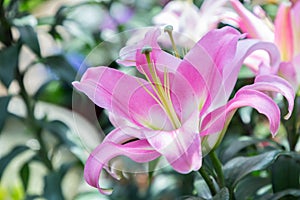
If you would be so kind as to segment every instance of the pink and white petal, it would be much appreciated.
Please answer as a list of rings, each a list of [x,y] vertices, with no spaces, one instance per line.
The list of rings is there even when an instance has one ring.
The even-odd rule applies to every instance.
[[[287,119],[289,118],[293,110],[295,94],[294,90],[287,80],[275,75],[260,75],[255,78],[255,80],[254,84],[250,85],[244,86],[244,89],[249,89],[267,92],[274,92],[279,93],[284,96],[287,100],[289,105],[288,106],[288,114],[284,117]]]
[[[281,57],[283,61],[289,61],[292,59],[293,55],[293,33],[291,17],[290,13],[291,9],[291,5],[292,4],[283,2],[279,7],[276,17],[275,22],[275,42],[279,48],[281,53]]]
[[[181,173],[188,173],[194,170],[198,170],[201,166],[201,161],[202,157],[201,150],[201,143],[198,131],[199,116],[199,112],[194,112],[191,116],[189,120],[178,129],[170,131],[150,131],[145,134],[151,146],[157,151],[164,156],[172,167],[177,171]]]
[[[299,88],[300,84],[300,54],[299,54],[295,57],[294,58],[292,62],[297,75],[297,88],[296,92]]]
[[[254,74],[258,74],[260,69],[259,68],[262,62],[265,63],[269,63],[270,61],[270,60],[269,56],[267,52],[262,50],[257,50],[251,54],[244,60],[244,64],[252,71],[253,71]]]
[[[222,28],[213,30],[209,32],[204,36],[200,40],[196,45],[201,47],[207,51],[206,56],[209,56],[210,58],[222,74],[224,68],[232,62],[230,61],[234,58],[237,46],[238,40],[244,37],[244,35],[241,35],[236,29],[229,27],[224,27]],[[195,65],[197,57],[195,58],[188,54],[194,55],[194,50],[197,55],[198,48],[193,49],[186,55],[185,59],[188,60],[198,68],[207,73],[208,63],[203,64],[205,65],[200,64]],[[213,64],[208,64],[211,65]],[[198,62],[199,63],[199,59]]]
[[[127,157],[133,160],[133,161],[142,163],[151,161],[159,157],[161,155],[153,149],[146,140],[139,140],[130,142],[123,145],[115,143],[109,141],[101,144],[93,151],[86,162],[84,170],[84,176],[87,183],[92,186],[97,188],[103,194],[111,194],[113,189],[106,189],[101,187],[99,183],[100,174],[104,168],[108,169],[108,162],[112,159],[118,156],[122,155]],[[113,175],[111,171],[109,173]]]
[[[239,1],[240,0],[230,0],[231,3],[233,7],[240,17],[240,27],[244,33],[248,33],[251,38],[255,38],[260,39],[264,41],[268,41],[273,42],[274,40],[274,35],[272,31],[264,22],[253,14],[242,5]]]
[[[296,56],[300,54],[300,1],[298,1],[294,3],[290,13],[291,15],[292,24],[293,32],[293,42],[294,52],[294,56]]]
[[[224,75],[222,74],[227,65],[230,65],[235,54],[235,50],[238,40],[241,36],[237,31],[232,28],[227,27],[220,29],[211,31],[202,38],[188,53],[184,58],[184,59],[179,66],[177,71],[185,77],[190,83],[195,92],[198,97],[200,102],[203,102],[203,97],[207,97],[210,99],[205,99],[206,106],[203,106],[207,108],[209,104],[211,110],[226,103],[231,91],[229,91],[227,95],[224,88],[223,77]],[[216,45],[211,45],[213,43]],[[215,40],[218,38],[218,41]]]
[[[126,74],[120,71],[111,68],[105,67],[96,67],[94,68],[89,68],[84,74],[80,82],[73,82],[74,87],[78,90],[86,94],[94,103],[100,107],[107,109],[108,111],[125,118],[129,120],[133,120],[130,117],[130,111],[128,107],[129,100],[132,94],[146,82],[142,79],[140,79]]]
[[[299,82],[298,83],[297,77],[297,73],[296,68],[292,62],[282,62],[281,64],[280,62],[279,73],[280,75],[287,80],[288,80],[293,87],[295,91],[297,90]]]
[[[117,62],[125,66],[136,66],[140,64],[136,63],[137,59],[136,56],[142,53],[141,52],[141,51],[144,46],[151,46],[153,49],[160,50],[160,48],[157,42],[158,38],[161,34],[161,30],[158,28],[155,28],[151,29],[146,33],[144,38],[136,43],[137,44],[134,44],[126,46],[120,50],[119,56],[120,58]]]
[[[169,129],[171,124],[167,116],[165,111],[163,109],[153,97],[147,92],[145,88],[141,87],[135,92],[134,92],[129,100],[128,105],[129,103],[130,116],[138,122],[143,126],[148,128],[151,129],[157,130],[164,129]],[[149,92],[151,92],[153,96],[157,97],[155,93],[153,91],[150,85],[145,85],[145,86]],[[159,117],[159,120],[156,119]]]
[[[195,108],[199,108],[199,100],[190,83],[182,74],[178,73],[172,74],[170,72],[169,76],[170,82],[170,94],[173,105],[176,112],[182,123],[185,123],[189,118],[194,111],[195,113]]]
[[[224,129],[231,119],[234,113],[238,108],[248,106],[252,107],[260,113],[264,115],[268,118],[270,126],[270,130],[273,136],[275,136],[279,128],[280,122],[280,111],[276,103],[267,95],[261,92],[256,90],[246,89],[242,88],[236,93],[235,97],[228,102],[224,107],[219,108],[215,110],[204,118],[201,127],[201,131],[200,135],[203,136],[220,132]],[[210,116],[220,116],[216,118]],[[224,118],[226,120],[224,123]]]
[[[275,73],[277,73],[280,61],[280,54],[275,44],[268,42],[264,42],[257,40],[251,39],[247,39],[245,40],[239,41],[234,59],[232,64],[225,68],[224,67],[223,76],[225,85],[224,85],[226,92],[226,94],[230,94],[231,90],[232,91],[235,84],[241,67],[243,63],[248,56],[254,52],[258,50],[262,50],[266,51],[269,55],[270,59],[270,63],[264,63],[265,65],[270,66],[271,66],[270,72]]]

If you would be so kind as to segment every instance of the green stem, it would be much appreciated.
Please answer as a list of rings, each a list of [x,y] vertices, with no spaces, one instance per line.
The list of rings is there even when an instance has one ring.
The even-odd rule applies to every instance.
[[[287,137],[289,144],[291,152],[292,151],[294,151],[298,141],[299,137],[298,128],[299,130],[298,123],[298,104],[299,96],[296,95],[294,103],[294,108],[291,116],[290,119],[285,122],[285,127],[287,131]]]
[[[205,170],[203,166],[202,166],[199,171],[199,172],[204,180],[205,180],[206,184],[207,184],[212,195],[213,196],[217,193],[216,190],[216,189],[210,177]]]
[[[218,182],[220,187],[221,188],[225,187],[224,175],[223,173],[222,164],[219,159],[215,151],[213,149],[209,154],[211,160],[216,172],[218,178]]]
[[[48,157],[46,146],[42,138],[42,132],[43,130],[34,115],[35,106],[35,102],[32,99],[28,94],[25,88],[24,81],[24,76],[17,67],[16,74],[16,78],[19,84],[20,88],[20,94],[25,104],[27,113],[27,122],[29,126],[32,131],[36,136],[36,137],[39,142],[40,146],[40,150],[38,152],[39,157],[40,155],[41,160],[50,171],[54,170],[53,169],[53,166],[51,161]]]

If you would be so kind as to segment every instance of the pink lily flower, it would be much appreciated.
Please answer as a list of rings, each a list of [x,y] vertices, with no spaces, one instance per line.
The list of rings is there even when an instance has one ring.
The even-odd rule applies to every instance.
[[[170,1],[163,9],[160,13],[153,18],[153,23],[156,25],[171,25],[174,27],[174,31],[178,32],[190,38],[194,42],[198,41],[201,37],[209,31],[217,27],[218,23],[222,20],[222,15],[227,11],[225,7],[226,0],[205,0],[202,5],[200,9],[195,5],[194,6],[193,1],[182,1],[179,0],[175,1]],[[184,38],[183,41],[179,41],[179,43],[185,44]]]
[[[281,93],[289,102],[288,113],[286,117],[290,116],[293,106],[294,92],[287,81],[275,75],[260,75],[256,77],[255,82],[240,89],[233,98],[229,100],[230,95],[236,82],[239,71],[245,58],[254,51],[259,49],[267,51],[270,56],[270,64],[275,66],[279,64],[279,52],[274,44],[252,40],[239,40],[244,36],[232,28],[227,27],[211,31],[207,34],[181,59],[164,52],[156,42],[163,32],[159,29],[154,29],[148,32],[143,40],[134,45],[126,47],[121,51],[121,63],[132,65],[133,61],[139,72],[144,75],[145,79],[132,76],[115,69],[103,66],[88,69],[79,82],[72,83],[76,89],[84,93],[97,105],[108,110],[110,114],[110,119],[115,128],[91,154],[86,163],[84,173],[86,182],[104,194],[110,194],[113,190],[102,188],[99,184],[99,178],[103,168],[115,178],[119,178],[108,164],[110,160],[117,156],[124,155],[136,162],[145,163],[160,157],[164,157],[174,170],[183,173],[199,170],[202,164],[202,157],[206,154],[220,142],[234,113],[239,107],[250,106],[257,110],[268,118],[272,135],[274,136],[278,130],[280,121],[280,111],[276,103],[265,93],[270,91]]]
[[[255,15],[248,10],[237,0],[231,0],[231,4],[240,17],[238,21],[239,26],[243,32],[248,33],[249,38],[254,38],[275,43],[279,49],[282,62],[279,67],[272,70],[272,73],[278,73],[290,81],[296,91],[300,84],[300,35],[300,1],[286,2],[282,2],[279,7],[274,24],[267,19],[264,12],[260,7],[256,7],[256,11],[257,15]],[[268,61],[268,57],[264,54],[256,52],[247,59],[245,63],[257,72],[260,63]]]

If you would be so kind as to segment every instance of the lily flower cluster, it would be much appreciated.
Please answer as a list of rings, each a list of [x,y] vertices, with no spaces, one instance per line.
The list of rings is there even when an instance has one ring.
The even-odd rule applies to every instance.
[[[112,190],[101,187],[99,183],[100,174],[104,170],[115,178],[120,178],[109,165],[109,161],[118,156],[122,155],[140,163],[149,162],[161,157],[165,158],[175,171],[184,174],[199,170],[202,165],[202,157],[219,144],[234,113],[240,107],[249,106],[266,116],[270,125],[270,130],[273,136],[277,133],[280,123],[280,111],[278,106],[268,94],[273,92],[282,94],[289,102],[286,118],[290,116],[293,108],[294,98],[294,91],[288,82],[275,74],[260,74],[255,77],[254,83],[240,88],[231,99],[230,97],[237,80],[240,69],[245,59],[256,50],[266,51],[269,55],[269,65],[276,68],[280,63],[280,54],[274,44],[250,39],[244,39],[245,35],[230,27],[212,30],[202,37],[184,56],[180,56],[174,47],[174,55],[162,50],[158,42],[159,38],[166,34],[160,28],[154,28],[147,32],[144,39],[133,45],[127,46],[121,50],[119,63],[126,66],[135,66],[141,76],[136,77],[106,66],[93,67],[87,70],[79,82],[73,82],[74,87],[85,94],[97,105],[109,111],[110,119],[115,128],[90,155],[86,163],[84,172],[86,182],[104,194],[111,194]],[[172,41],[175,41],[170,30],[166,29]]]
[[[260,7],[256,6],[253,14],[247,9],[237,0],[231,0],[231,4],[239,16],[237,20],[239,26],[243,32],[247,33],[250,38],[254,38],[275,43],[280,52],[281,60],[282,61],[278,69],[273,69],[272,73],[277,73],[290,81],[296,91],[299,90],[300,82],[300,2],[299,0],[288,2],[282,2],[279,6],[274,23],[270,21],[264,12]],[[257,67],[260,62],[265,62],[269,58],[263,54],[256,52],[247,58],[246,64],[256,71],[259,69]]]

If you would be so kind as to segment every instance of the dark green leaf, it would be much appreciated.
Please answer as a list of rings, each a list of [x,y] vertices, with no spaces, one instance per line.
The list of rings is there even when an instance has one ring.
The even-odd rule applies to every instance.
[[[269,184],[270,184],[270,179],[257,176],[249,176],[245,178],[238,183],[235,192],[234,196],[235,194],[236,199],[255,199],[257,194],[257,191],[261,188]]]
[[[286,154],[278,157],[278,158],[272,166],[271,173],[272,171],[272,185],[274,193],[288,189],[296,189],[300,188],[299,180],[300,172],[300,165],[299,161],[297,162],[298,161],[291,156],[293,155],[286,155]]]
[[[34,96],[35,99],[41,101],[48,102],[52,104],[59,105],[65,107],[67,107],[71,105],[72,104],[71,99],[72,101],[72,91],[69,86],[69,85],[63,82],[56,80],[50,80],[42,85],[37,91]]]
[[[0,62],[1,60],[0,67],[0,79],[6,87],[9,87],[10,83],[14,80],[15,72],[16,69],[18,65],[19,50],[19,46],[17,45],[13,46],[11,46],[0,51]]]
[[[11,96],[4,96],[0,97],[0,114],[1,112],[0,117],[0,135],[2,131],[2,130],[4,126],[5,122],[6,119],[8,114],[7,107],[9,102],[11,98]]]
[[[41,55],[39,43],[37,36],[37,34],[33,28],[34,27],[28,26],[30,25],[27,25],[23,26],[19,26],[17,27],[20,33],[20,37],[23,44],[27,45],[34,53],[40,57],[41,57]]]
[[[57,75],[60,79],[65,81],[70,84],[75,80],[76,72],[75,70],[67,60],[61,55],[54,55],[56,56],[51,56],[44,58],[44,63]]]
[[[61,144],[67,145],[69,147],[73,147],[75,144],[68,138],[67,134],[69,130],[69,127],[67,125],[60,121],[56,120],[48,122],[43,122],[45,123],[44,126],[49,132],[53,133],[55,137],[59,140]]]
[[[227,188],[223,188],[211,199],[214,200],[229,200],[230,198],[229,192]]]
[[[8,164],[21,153],[22,153],[27,150],[30,149],[26,146],[17,146],[13,149],[7,154],[0,159],[0,180]]]
[[[262,170],[271,165],[280,153],[280,151],[270,151],[256,156],[246,157],[237,157],[231,160],[225,164],[224,169],[224,174],[227,186],[231,188],[235,187],[236,184],[244,177],[248,174],[254,171],[261,170]]]
[[[36,200],[37,199],[42,197],[38,195],[29,195],[27,194],[25,198],[25,200]]]
[[[300,198],[300,190],[298,189],[289,189],[282,191],[275,194],[274,194],[268,198],[264,198],[267,200],[283,200],[284,197],[288,197],[285,199],[294,200],[299,200]]]
[[[238,152],[245,148],[249,146],[257,143],[261,141],[263,141],[262,140],[254,138],[248,137],[242,137],[237,140],[234,140],[234,145],[229,145],[229,147],[224,150],[221,154],[222,161],[226,162],[230,159],[234,157]]]
[[[25,163],[21,169],[20,171],[20,175],[25,192],[26,191],[28,186],[30,171],[29,167],[29,163]]]
[[[48,200],[64,200],[63,191],[62,193],[61,183],[64,177],[68,171],[73,165],[74,167],[74,163],[67,163],[69,164],[64,164],[60,167],[59,171],[55,171],[48,174],[44,177],[44,184],[45,182],[44,189],[44,197]]]

